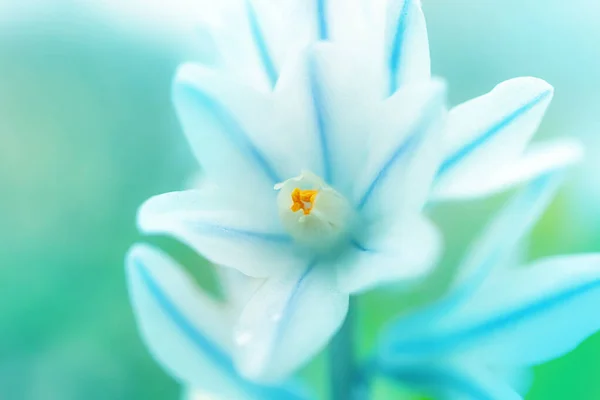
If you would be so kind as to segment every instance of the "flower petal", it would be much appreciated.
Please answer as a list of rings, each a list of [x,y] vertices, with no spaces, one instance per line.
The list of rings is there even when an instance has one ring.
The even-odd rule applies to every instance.
[[[453,365],[449,363],[409,363],[402,365],[384,366],[381,370],[385,377],[410,386],[426,393],[446,399],[485,400],[495,399],[510,400],[519,400],[523,398],[504,382],[493,375],[485,368],[474,366]]]
[[[140,231],[146,234],[164,234],[172,236],[193,248],[214,264],[237,269],[248,276],[263,277],[285,272],[285,267],[304,264],[304,258],[299,254],[290,237],[282,231],[276,214],[249,209],[244,210],[230,204],[229,198],[223,199],[219,191],[212,193],[208,189],[168,193],[152,197],[143,204],[138,213],[138,224]],[[254,207],[254,203],[247,206]]]
[[[482,284],[488,278],[492,271],[505,265],[516,250],[519,243],[540,217],[555,193],[560,180],[560,176],[551,174],[540,178],[531,183],[509,202],[490,223],[465,256],[447,293],[439,300],[393,322],[384,333],[382,343],[392,346],[394,342],[410,336],[420,334],[427,325],[464,303],[471,300],[470,297]]]
[[[483,233],[472,245],[461,264],[455,282],[455,286],[471,286],[473,290],[479,286],[494,269],[505,265],[516,250],[518,245],[523,238],[532,228],[539,219],[553,198],[562,180],[561,174],[551,173],[542,176],[530,183],[517,195],[512,198],[489,224]]]
[[[289,59],[297,57],[307,45],[317,38],[317,34],[319,19],[317,15],[317,2],[307,2],[303,0],[287,0],[274,2],[270,0],[248,0],[246,4],[246,13],[250,26],[253,43],[258,52],[262,65],[270,78],[271,86],[274,87],[278,77],[276,72],[281,70]]]
[[[262,0],[222,0],[218,2],[204,0],[200,21],[200,31],[206,36],[212,38],[218,50],[220,66],[229,73],[261,90],[272,90],[278,80],[284,60],[295,55],[316,37],[316,23],[315,8],[297,0],[276,1]]]
[[[234,367],[230,355],[231,347],[231,321],[223,307],[197,289],[192,281],[178,265],[162,253],[149,246],[137,245],[132,248],[127,257],[127,268],[130,297],[143,338],[154,356],[171,375],[186,385],[195,387],[224,398],[278,399],[282,398],[295,399],[300,398],[284,389],[265,387],[248,382],[239,376]]]
[[[369,137],[369,126],[373,113],[374,106],[380,103],[380,96],[374,83],[378,78],[370,64],[348,49],[328,43],[320,43],[311,49],[308,62],[308,75],[312,101],[313,116],[319,137],[324,168],[323,179],[341,193],[349,194],[356,178],[362,168],[366,156]]]
[[[404,221],[391,231],[382,230],[369,242],[359,244],[344,257],[338,261],[336,266],[340,290],[349,293],[361,292],[381,284],[402,281],[402,283],[413,282],[424,277],[435,265],[440,255],[442,246],[442,238],[435,226],[425,218],[418,218],[413,224]]]
[[[297,56],[305,47],[318,40],[333,42],[347,48],[359,49],[376,66],[386,85],[377,88],[383,93],[393,94],[401,84],[429,79],[430,73],[429,49],[425,21],[419,0],[380,0],[374,1],[354,0],[290,0],[273,2],[269,0],[235,0],[203,5],[201,28],[204,34],[214,39],[224,68],[230,73],[260,89],[269,90],[275,87],[284,65],[288,60]]]
[[[505,190],[511,187],[535,178],[543,174],[562,169],[580,161],[583,156],[583,148],[579,141],[571,139],[560,139],[531,145],[529,149],[517,160],[493,172],[484,180],[477,185],[468,187],[466,192],[458,186],[436,186],[432,195],[433,201],[439,201],[456,199],[481,197]]]
[[[369,11],[363,0],[316,0],[317,6],[317,16],[319,19],[319,39],[331,41],[347,46],[351,46],[364,48],[369,30],[372,26],[368,25],[369,20],[365,18],[365,13]]]
[[[276,381],[290,374],[309,360],[322,349],[342,324],[348,308],[348,295],[337,291],[335,277],[328,265],[312,263],[306,269],[302,269],[278,278],[270,278],[259,288],[242,313],[236,332],[236,342],[238,346],[236,364],[243,375],[250,379],[267,382]]]
[[[310,106],[307,96],[296,93],[306,82],[305,71],[298,62],[294,62],[283,73],[286,77],[282,88],[278,88],[277,93],[261,93],[243,84],[238,83],[225,74],[195,64],[185,64],[179,69],[173,88],[173,98],[185,133],[195,154],[208,178],[223,187],[227,186],[236,193],[246,192],[261,196],[275,196],[274,185],[296,175],[303,169],[313,169],[319,143],[314,133],[314,127],[302,122]]]
[[[400,215],[412,214],[420,212],[430,192],[430,186],[441,156],[440,135],[445,118],[445,85],[439,81],[406,86],[385,102],[374,119],[369,134],[372,139],[368,145],[369,153],[367,162],[357,180],[355,193],[353,197],[358,209],[362,210],[368,220],[392,220]]]
[[[483,285],[467,302],[436,320],[420,333],[396,342],[390,349],[397,355],[422,357],[426,355],[457,353],[468,354],[485,360],[491,365],[533,365],[547,361],[571,351],[586,338],[600,329],[600,319],[597,312],[597,305],[600,300],[600,255],[565,256],[550,258],[521,269],[500,271]]]
[[[436,195],[456,197],[460,194],[467,196],[476,193],[482,196],[483,190],[478,188],[498,171],[502,170],[518,159],[538,127],[553,94],[553,88],[543,80],[535,78],[517,78],[500,83],[490,93],[467,102],[452,109],[449,114],[445,139],[446,157],[438,172],[436,186]]]
[[[389,0],[386,7],[381,7],[385,13],[384,18],[385,24],[380,25],[385,27],[385,41],[386,48],[384,53],[387,61],[389,80],[389,94],[393,94],[396,90],[404,84],[428,80],[430,76],[430,64],[429,45],[425,19],[421,7],[420,0]],[[374,1],[374,6],[381,2]]]
[[[206,68],[190,64],[184,64],[178,71],[173,88],[173,99],[184,131],[196,156],[208,177],[215,182],[222,182],[233,186],[239,184],[244,188],[267,191],[281,180],[279,173],[261,146],[269,139],[261,129],[257,118],[264,118],[269,110],[268,99],[240,85],[236,85],[219,74]]]

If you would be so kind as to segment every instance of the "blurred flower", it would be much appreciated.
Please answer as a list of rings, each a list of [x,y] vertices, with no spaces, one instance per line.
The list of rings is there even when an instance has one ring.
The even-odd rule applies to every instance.
[[[235,271],[224,272],[221,276],[226,298],[226,303],[220,303],[198,289],[191,283],[191,279],[178,264],[160,251],[148,245],[136,245],[130,251],[127,258],[128,280],[132,301],[141,331],[154,356],[161,360],[166,369],[173,375],[192,387],[200,388],[207,398],[221,399],[294,400],[304,398],[289,385],[263,386],[245,380],[235,369],[232,358],[237,350],[231,338],[232,327],[241,310],[240,305],[244,303],[255,288],[255,282],[236,275]]]
[[[283,378],[313,357],[328,341],[346,317],[349,295],[389,281],[413,282],[427,274],[439,255],[440,240],[436,230],[420,213],[431,193],[434,200],[486,195],[574,161],[580,154],[577,144],[554,144],[523,154],[552,97],[552,87],[536,78],[519,78],[502,83],[490,93],[452,109],[446,121],[444,84],[429,78],[429,57],[424,20],[418,1],[378,0],[285,1],[279,3],[241,0],[222,3],[218,14],[224,16],[206,25],[221,55],[215,69],[189,63],[179,69],[173,89],[174,102],[191,147],[203,168],[205,183],[196,190],[159,195],[147,201],[139,210],[138,225],[145,234],[169,234],[193,247],[211,262],[265,280],[248,300],[235,324],[233,362],[245,377],[270,383]],[[178,329],[175,319],[163,321]],[[183,280],[178,284],[193,285]]]
[[[500,213],[467,256],[453,286],[444,297],[428,306],[393,322],[384,333],[375,365],[386,377],[444,397],[460,398],[521,399],[518,393],[527,390],[527,367],[547,361],[567,353],[600,328],[600,320],[597,316],[597,305],[600,300],[600,254],[549,257],[524,267],[518,267],[510,262],[515,246],[531,227],[544,209],[556,185],[555,178],[546,176],[538,179]]]

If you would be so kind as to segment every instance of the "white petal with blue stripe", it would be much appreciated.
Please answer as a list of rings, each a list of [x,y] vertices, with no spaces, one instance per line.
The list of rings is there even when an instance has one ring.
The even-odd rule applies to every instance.
[[[538,127],[553,95],[553,88],[541,79],[526,77],[512,79],[499,84],[489,93],[460,105],[450,111],[444,138],[445,158],[438,172],[436,186],[434,191],[436,198],[450,198],[473,197],[486,192],[480,186],[489,186],[488,181],[498,175],[496,179],[502,181],[502,173],[519,159]]]
[[[140,208],[138,214],[138,224],[140,231],[146,234],[171,236],[190,246],[210,261],[224,267],[235,268],[249,276],[262,277],[282,273],[281,265],[291,266],[302,265],[305,259],[296,252],[292,238],[285,233],[279,222],[275,204],[268,210],[263,210],[258,202],[253,204],[251,199],[244,199],[224,197],[219,190],[213,191],[209,188],[202,187],[196,190],[167,193],[150,198]],[[232,199],[243,204],[231,204]]]
[[[340,292],[336,286],[334,269],[327,265],[311,263],[305,268],[290,272],[284,276],[267,279],[250,300],[243,311],[236,329],[237,358],[235,363],[245,376],[254,380],[269,382],[277,381],[307,362],[323,349],[342,323],[346,315],[348,307],[348,295]]]
[[[173,261],[162,253],[149,246],[137,245],[132,248],[127,257],[127,271],[130,296],[142,335],[152,354],[172,376],[186,386],[197,388],[220,398],[250,399],[257,400],[301,399],[298,395],[283,388],[261,386],[243,379],[235,369],[231,357],[232,346],[231,339],[231,330],[233,315],[222,305],[217,303],[198,289],[184,271]]]

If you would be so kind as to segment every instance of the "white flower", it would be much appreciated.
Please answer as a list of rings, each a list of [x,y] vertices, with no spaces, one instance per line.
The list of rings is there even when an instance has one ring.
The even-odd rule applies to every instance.
[[[139,211],[139,226],[144,233],[167,233],[188,244],[212,262],[266,281],[245,306],[237,325],[237,366],[246,376],[271,381],[287,375],[321,349],[343,321],[346,314],[349,294],[388,281],[413,281],[422,277],[436,260],[441,244],[436,230],[420,214],[439,161],[438,136],[444,117],[444,86],[437,81],[407,86],[388,99],[379,99],[369,87],[369,80],[347,78],[368,75],[368,63],[348,63],[345,54],[334,47],[321,45],[308,52],[305,61],[292,64],[283,73],[274,92],[261,92],[242,84],[219,72],[189,63],[180,69],[174,87],[174,97],[184,128],[204,169],[206,181],[200,189],[161,195],[149,200]]]
[[[283,378],[314,356],[337,330],[346,315],[349,295],[389,281],[412,283],[427,274],[439,255],[440,236],[420,212],[429,198],[437,200],[486,195],[573,161],[579,154],[579,146],[559,143],[531,152],[523,152],[552,97],[552,88],[541,79],[519,78],[502,83],[490,93],[450,110],[446,124],[445,85],[429,78],[429,57],[424,20],[418,1],[385,0],[237,1],[222,3],[224,13],[209,25],[222,59],[215,69],[188,63],[178,70],[172,95],[187,138],[205,173],[205,184],[196,190],[161,195],[148,200],[139,211],[138,222],[143,233],[171,235],[193,247],[211,262],[264,281],[245,305],[235,325],[235,366],[248,378],[269,382]]]

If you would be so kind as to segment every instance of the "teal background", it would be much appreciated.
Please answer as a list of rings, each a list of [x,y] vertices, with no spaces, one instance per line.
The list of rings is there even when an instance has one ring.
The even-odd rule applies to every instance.
[[[17,2],[0,0],[0,288],[0,398],[9,400],[84,399],[178,399],[180,389],[153,361],[139,339],[128,302],[123,270],[124,253],[139,237],[135,228],[135,208],[150,195],[181,188],[196,169],[170,105],[169,90],[172,73],[181,60],[201,58],[206,45],[181,21],[146,20],[144,10],[123,14],[116,5],[100,13],[92,5],[63,0]],[[589,160],[571,172],[567,182],[531,237],[530,256],[600,250],[599,168],[600,90],[600,3],[590,0],[550,1],[461,1],[423,0],[429,28],[434,73],[448,79],[452,105],[490,90],[496,83],[514,76],[533,75],[546,79],[556,87],[556,96],[537,137],[578,136],[585,142]],[[527,399],[600,399],[600,336],[595,336],[567,356],[536,368],[536,380]],[[448,205],[433,214],[446,232],[449,251],[441,274],[431,285],[435,290],[443,287],[445,273],[459,258],[465,246],[508,195],[501,195],[488,200]],[[420,292],[401,302],[393,291],[385,290],[362,297],[360,305],[360,350],[367,353],[382,322],[425,297]],[[189,251],[169,241],[152,239],[200,270],[203,264]],[[304,373],[317,387],[324,388],[320,376],[325,366],[319,358]],[[375,388],[379,398],[396,398],[396,391],[383,381]],[[207,273],[201,271],[199,280],[207,280]]]

